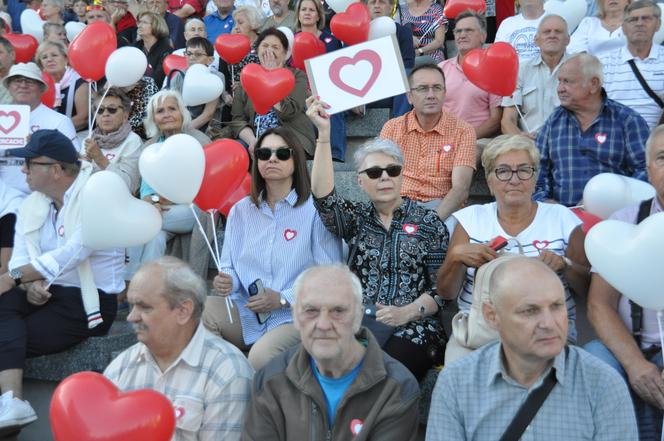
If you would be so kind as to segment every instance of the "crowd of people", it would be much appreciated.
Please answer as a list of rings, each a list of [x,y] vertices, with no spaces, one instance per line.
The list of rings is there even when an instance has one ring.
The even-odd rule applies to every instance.
[[[391,17],[396,21],[395,36],[408,80],[408,92],[367,106],[389,108],[390,116],[377,137],[357,148],[352,158],[363,200],[350,200],[335,189],[335,162],[347,161],[346,113],[365,114],[364,106],[330,116],[324,97],[312,96],[307,74],[292,65],[289,34],[312,33],[330,52],[344,48],[328,26],[336,11],[321,1],[176,0],[10,1],[0,18],[18,33],[22,8],[41,9],[44,39],[31,62],[19,63],[10,40],[0,36],[0,104],[18,104],[30,107],[30,135],[24,147],[4,149],[0,169],[0,430],[18,429],[38,418],[22,392],[25,358],[63,351],[87,338],[107,334],[125,297],[138,343],[119,354],[103,374],[123,391],[152,388],[171,400],[177,421],[173,440],[358,439],[391,440],[418,439],[419,383],[435,368],[441,371],[432,396],[426,439],[519,439],[524,432],[533,439],[654,440],[661,438],[664,382],[657,314],[630,301],[592,269],[583,245],[587,231],[573,209],[583,204],[583,188],[592,177],[607,172],[647,181],[655,188],[655,197],[612,214],[610,218],[635,225],[664,207],[664,48],[655,40],[662,12],[652,0],[596,0],[589,9],[598,11],[571,30],[563,17],[544,13],[543,0],[522,0],[519,13],[502,21],[492,0],[484,13],[468,10],[448,19],[436,0],[366,0],[372,18]],[[237,139],[250,155],[251,190],[224,218],[218,269],[207,286],[207,271],[168,254],[169,240],[196,232],[196,211],[161,196],[139,173],[138,160],[145,147],[183,133],[206,145],[218,138]],[[103,170],[119,175],[130,193],[159,209],[163,229],[148,243],[128,248],[91,249],[81,240],[81,194],[90,176]],[[118,47],[133,46],[144,52],[148,63],[144,76],[132,86],[112,87],[102,78],[92,87],[68,64],[67,22],[107,22],[116,31]],[[520,65],[513,95],[501,97],[474,85],[463,70],[465,56],[491,41],[509,42],[517,53]],[[260,115],[240,83],[241,70],[254,62],[268,70],[288,68],[296,80],[291,93]],[[163,67],[171,54],[186,56],[187,67],[201,65],[224,81],[224,91],[210,102],[187,107],[182,72]],[[251,48],[238,64],[227,63],[213,48],[218,36],[232,33],[246,35]],[[483,173],[494,201],[483,204],[467,203],[475,174]],[[575,325],[584,319],[592,323],[597,339],[580,342]],[[449,335],[442,311],[458,310]],[[587,303],[587,318],[576,312],[578,302]],[[43,100],[48,91],[56,97],[48,107]]]

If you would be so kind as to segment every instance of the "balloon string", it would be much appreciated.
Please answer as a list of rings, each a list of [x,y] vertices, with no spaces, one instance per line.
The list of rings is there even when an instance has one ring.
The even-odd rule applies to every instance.
[[[213,233],[214,243],[216,254],[216,263],[220,273],[220,257],[218,241],[217,237],[216,230],[214,215],[214,209],[208,211],[210,216],[210,217],[213,228]],[[225,299],[225,304],[230,324],[233,324],[233,320],[231,310],[233,306],[232,301],[227,295],[224,299]]]
[[[663,312],[664,311],[660,310],[657,313],[657,318],[659,330],[660,338],[660,351],[664,362],[664,337],[663,316]],[[664,420],[662,423],[662,428],[661,441],[664,441]]]
[[[94,112],[94,115],[92,119],[92,123],[89,126],[88,138],[92,138],[92,131],[93,133],[92,127],[96,121],[96,118],[98,114],[99,108],[100,107],[110,88],[109,86],[104,92],[100,100],[99,99],[99,104],[96,108]],[[91,102],[89,108],[92,108]]]
[[[90,80],[88,83],[88,113],[87,117],[88,123],[88,137],[92,136],[91,135],[92,130],[91,115],[90,109],[92,108],[92,83]]]
[[[198,226],[199,230],[203,236],[206,244],[211,254],[218,271],[220,272],[221,270],[220,264],[213,250],[209,240],[206,233],[203,228],[194,208],[194,203],[190,204],[190,209]]]
[[[230,65],[231,71],[231,77],[232,91],[234,91],[235,82],[234,77],[234,65],[232,64]]]
[[[64,271],[75,258],[79,256],[81,249],[84,247],[81,243],[77,252],[73,254],[65,264],[65,265],[61,267],[54,277],[50,279],[50,280],[44,289],[48,289],[54,282],[56,279],[62,275]]]
[[[526,130],[529,134],[531,132],[525,118],[521,112],[518,105],[515,104],[514,106],[523,123],[526,128]]]

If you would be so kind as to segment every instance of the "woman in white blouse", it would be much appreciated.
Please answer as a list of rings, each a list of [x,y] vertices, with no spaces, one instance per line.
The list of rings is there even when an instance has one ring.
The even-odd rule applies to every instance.
[[[586,52],[593,55],[598,56],[603,53],[624,46],[626,41],[622,28],[625,7],[630,4],[631,0],[598,0],[598,7],[599,11],[597,17],[585,17],[574,32],[571,37],[567,52],[572,53]]]

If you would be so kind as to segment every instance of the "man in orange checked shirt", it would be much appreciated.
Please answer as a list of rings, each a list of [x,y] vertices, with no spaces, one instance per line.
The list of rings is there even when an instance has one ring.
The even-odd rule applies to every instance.
[[[403,176],[402,196],[406,196],[437,212],[440,218],[445,221],[455,211],[462,207],[468,196],[473,174],[476,167],[476,136],[472,126],[442,109],[445,93],[445,78],[442,70],[436,64],[423,64],[414,68],[409,76],[410,91],[406,94],[413,110],[400,117],[389,120],[382,129],[380,137],[389,139],[397,143],[403,151],[405,160]]]

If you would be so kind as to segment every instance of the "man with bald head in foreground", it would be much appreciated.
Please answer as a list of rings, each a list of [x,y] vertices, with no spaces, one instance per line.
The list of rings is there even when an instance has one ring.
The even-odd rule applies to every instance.
[[[491,301],[482,305],[483,319],[500,334],[500,341],[485,346],[445,368],[440,375],[433,393],[426,440],[498,440],[505,433],[512,435],[506,439],[519,439],[523,432],[524,439],[545,440],[638,440],[636,421],[628,390],[620,377],[598,359],[579,348],[565,346],[568,325],[563,286],[556,274],[540,261],[526,257],[515,257],[501,262],[490,277]],[[522,416],[522,432],[518,431],[514,420],[522,405],[534,413],[532,420]],[[539,394],[545,399],[539,408],[531,399]],[[548,395],[543,394],[539,387],[552,386]]]

